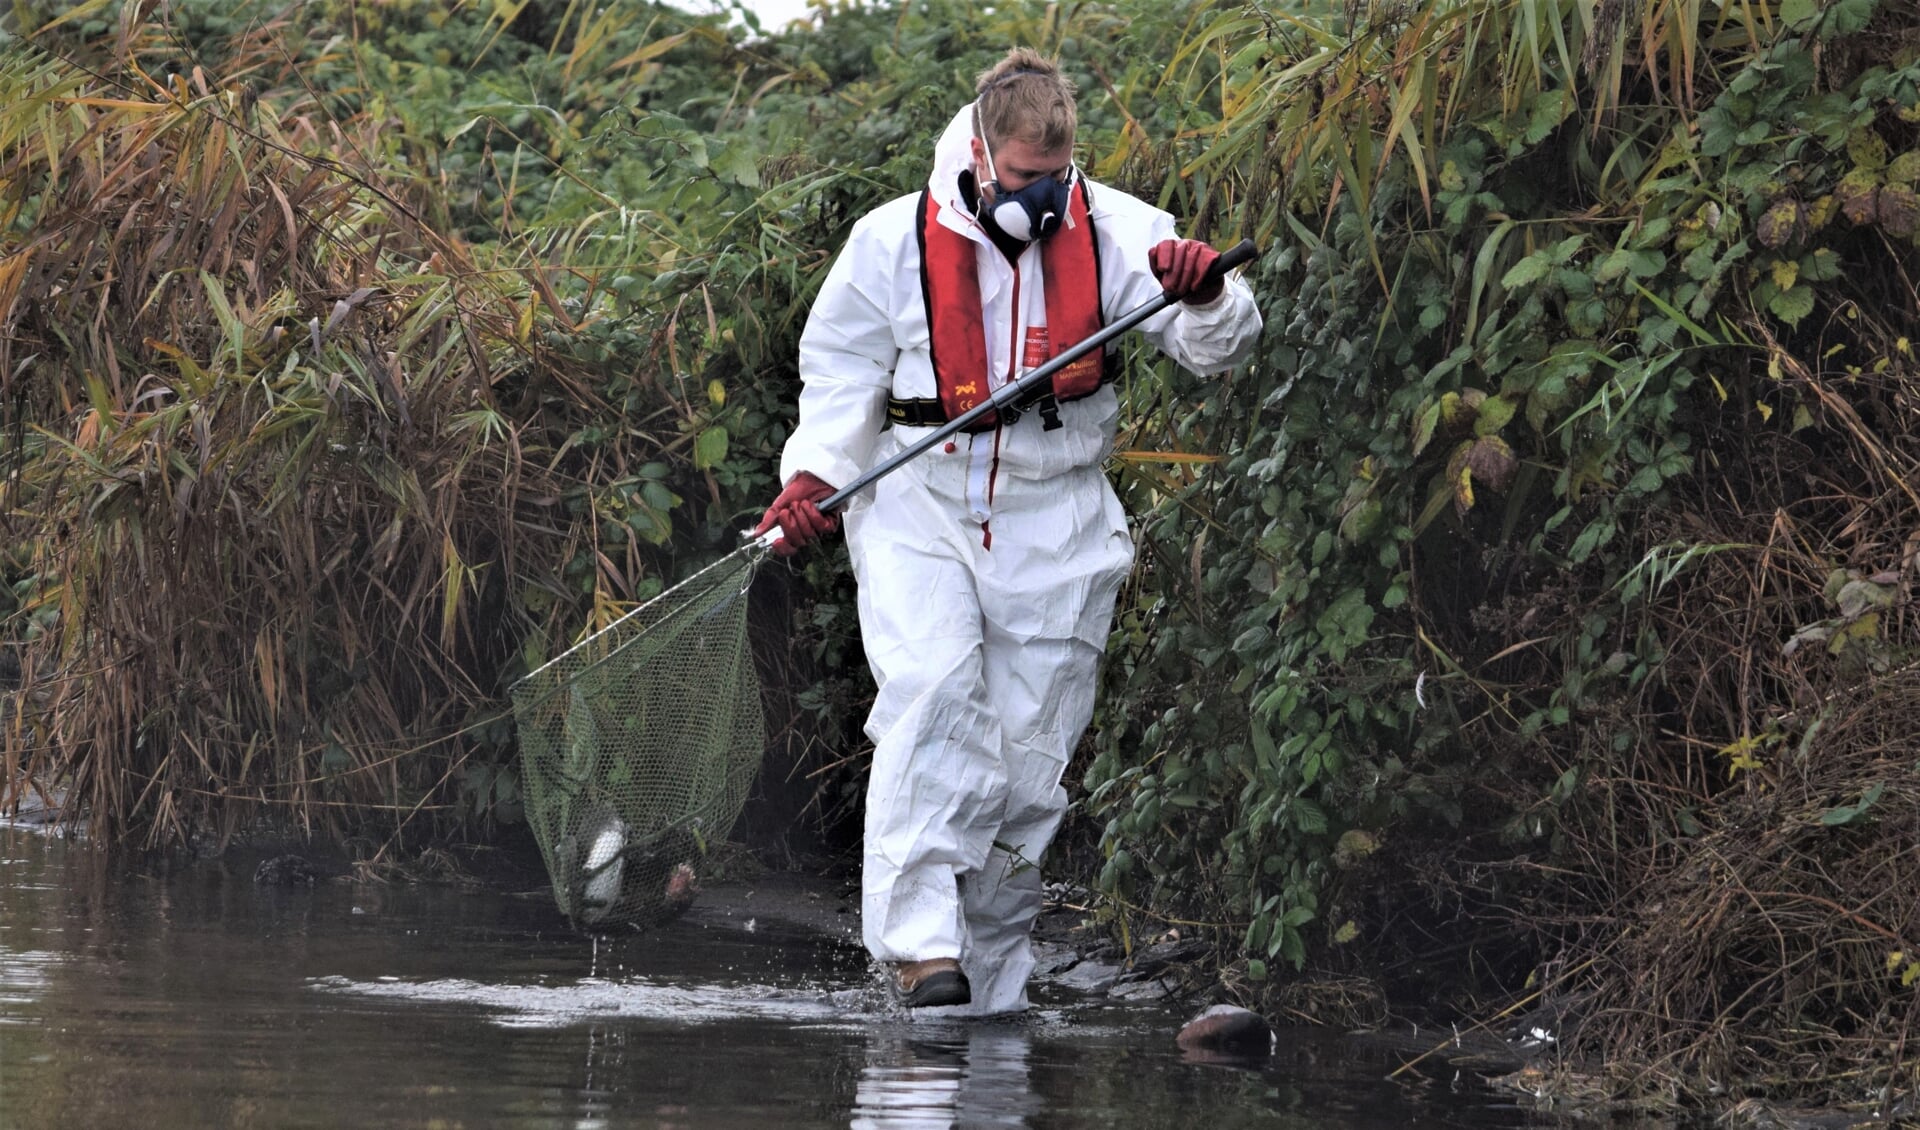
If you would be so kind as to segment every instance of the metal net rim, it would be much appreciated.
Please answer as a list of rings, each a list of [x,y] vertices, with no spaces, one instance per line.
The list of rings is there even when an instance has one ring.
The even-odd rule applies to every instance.
[[[693,607],[695,602],[688,601],[667,612],[659,621],[608,650],[604,655],[582,666],[565,679],[556,679],[553,686],[523,703],[517,697],[538,678],[663,603],[679,595],[713,573],[738,566],[744,573],[739,592],[745,593],[750,586],[759,565],[771,549],[756,540],[730,552],[622,615],[618,619],[580,639],[560,653],[515,681],[509,688],[509,696],[514,699],[516,712],[543,704],[566,686],[614,659],[647,636],[652,629],[670,622]]]

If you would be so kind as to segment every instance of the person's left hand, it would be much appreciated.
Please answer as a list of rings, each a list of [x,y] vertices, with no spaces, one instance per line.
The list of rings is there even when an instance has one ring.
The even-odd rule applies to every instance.
[[[1150,249],[1148,263],[1167,296],[1189,304],[1204,305],[1219,299],[1224,286],[1224,277],[1206,278],[1208,271],[1219,257],[1219,252],[1205,242],[1194,240],[1165,240]]]

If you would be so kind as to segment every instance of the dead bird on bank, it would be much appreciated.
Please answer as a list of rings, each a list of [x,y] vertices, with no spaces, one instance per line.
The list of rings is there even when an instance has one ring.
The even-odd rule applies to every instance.
[[[555,850],[555,866],[566,878],[570,914],[576,926],[590,930],[608,929],[625,922],[640,926],[663,924],[679,917],[693,904],[700,890],[694,863],[705,855],[697,819],[655,833],[644,839],[616,812],[603,806],[582,820],[578,833],[562,838]]]

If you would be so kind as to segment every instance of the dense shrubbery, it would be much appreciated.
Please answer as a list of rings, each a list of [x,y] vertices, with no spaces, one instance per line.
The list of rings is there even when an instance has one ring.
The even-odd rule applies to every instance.
[[[35,39],[98,73],[19,49],[4,68],[0,371],[12,637],[26,657],[4,768],[73,784],[107,830],[166,838],[278,804],[345,830],[428,811],[511,816],[515,785],[499,693],[518,671],[722,550],[766,498],[794,396],[791,353],[812,290],[854,216],[922,179],[933,137],[978,72],[1014,40],[1060,52],[1087,92],[1084,144],[1092,171],[1166,204],[1218,242],[1253,233],[1269,334],[1254,365],[1210,383],[1136,356],[1116,475],[1138,520],[1140,569],[1123,602],[1084,784],[1116,926],[1169,918],[1212,924],[1229,990],[1299,994],[1292,967],[1406,984],[1418,968],[1478,992],[1587,1001],[1569,1045],[1632,1065],[1641,1088],[1789,1076],[1803,1094],[1913,1086],[1896,1047],[1915,1019],[1920,769],[1911,741],[1914,467],[1915,191],[1920,179],[1920,17],[1888,1],[1629,7],[1577,0],[1159,7],[832,7],[826,31],[760,38],[636,3],[561,6],[301,5],[286,13],[208,0],[154,22],[87,3]],[[856,756],[862,684],[838,550],[772,575],[792,731],[822,764]]]
[[[1412,978],[1420,968],[1475,973],[1480,989],[1589,1000],[1574,1048],[1616,1054],[1650,1087],[1773,1077],[1851,1097],[1848,1073],[1911,1030],[1920,887],[1898,862],[1920,839],[1906,796],[1920,784],[1914,749],[1895,740],[1910,692],[1913,493],[1914,182],[1920,171],[1920,20],[1896,5],[1803,3],[1698,16],[1562,4],[1382,4],[1317,24],[1230,15],[1195,38],[1219,49],[1231,116],[1186,160],[1246,186],[1228,214],[1269,239],[1260,279],[1271,328],[1261,362],[1178,423],[1194,445],[1226,456],[1213,474],[1147,484],[1146,569],[1122,622],[1091,793],[1109,848],[1104,882],[1143,904],[1214,923],[1244,947],[1243,984],[1271,977],[1273,960]],[[1910,1067],[1876,1068],[1876,1085],[1911,1088]]]

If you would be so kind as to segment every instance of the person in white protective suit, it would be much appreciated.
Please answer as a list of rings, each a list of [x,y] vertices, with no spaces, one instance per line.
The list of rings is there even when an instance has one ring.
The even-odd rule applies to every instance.
[[[1062,773],[1093,712],[1097,667],[1132,551],[1123,511],[1101,468],[1115,434],[1118,405],[1099,349],[1057,374],[1052,398],[925,453],[854,499],[844,509],[863,639],[878,691],[865,731],[875,744],[866,804],[862,902],[864,942],[906,1005],[987,1014],[1024,1010],[1032,958],[1028,936],[1042,903],[1039,861],[1067,809]],[[783,530],[775,551],[791,554],[836,525],[816,504],[861,473],[1108,322],[1164,293],[1182,299],[1140,326],[1158,348],[1200,375],[1226,370],[1245,358],[1262,326],[1249,289],[1238,278],[1205,277],[1217,254],[1207,244],[1177,238],[1171,215],[1081,175],[1073,164],[1073,85],[1038,53],[1017,48],[979,79],[977,100],[960,111],[939,141],[927,190],[892,201],[860,219],[823,285],[801,339],[799,421],[782,454],[783,490],[759,526]]]

